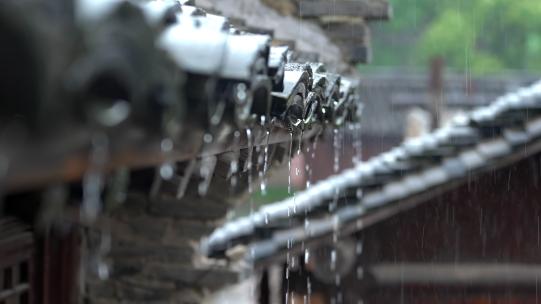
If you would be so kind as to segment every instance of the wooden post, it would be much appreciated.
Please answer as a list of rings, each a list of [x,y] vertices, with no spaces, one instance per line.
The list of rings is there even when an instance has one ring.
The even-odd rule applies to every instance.
[[[444,61],[442,57],[436,57],[431,60],[430,64],[429,87],[430,100],[428,106],[429,110],[432,115],[432,129],[435,129],[439,127],[441,122],[441,118],[444,111],[444,82],[443,78],[444,70]]]

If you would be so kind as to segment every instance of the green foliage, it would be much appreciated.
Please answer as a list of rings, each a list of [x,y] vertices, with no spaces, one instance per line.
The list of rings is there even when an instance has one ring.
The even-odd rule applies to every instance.
[[[476,33],[471,29],[470,24],[462,14],[454,10],[448,10],[443,13],[440,18],[434,21],[428,28],[420,42],[418,53],[421,59],[424,59],[436,56],[444,57],[448,65],[449,64],[456,67],[463,68],[470,64],[472,56],[471,51],[475,41]]]
[[[391,0],[394,8],[394,17],[389,26],[382,25],[375,29],[376,65],[424,65],[436,56],[443,57],[449,67],[478,74],[494,73],[506,69],[520,69],[534,71],[541,71],[541,0]],[[391,44],[406,34],[412,42]],[[386,39],[386,35],[391,35],[393,39]],[[378,58],[382,49],[382,56]]]

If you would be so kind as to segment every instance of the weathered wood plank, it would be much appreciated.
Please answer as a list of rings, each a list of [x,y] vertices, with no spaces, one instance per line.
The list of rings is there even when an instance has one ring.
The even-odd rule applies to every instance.
[[[360,44],[356,43],[351,43],[346,42],[342,43],[337,43],[343,53],[344,59],[347,62],[352,64],[365,63],[370,63],[372,58],[372,50],[370,46]]]
[[[362,21],[358,22],[333,22],[323,23],[321,26],[325,31],[329,38],[330,38],[334,41],[340,41],[344,40],[349,41],[354,41],[361,44],[366,45],[370,45],[371,36],[369,27],[363,22]]]
[[[304,0],[298,2],[299,16],[308,18],[312,17],[333,16],[348,16],[361,17],[365,20],[389,20],[392,16],[392,6],[385,0],[338,0],[334,1],[330,0]]]

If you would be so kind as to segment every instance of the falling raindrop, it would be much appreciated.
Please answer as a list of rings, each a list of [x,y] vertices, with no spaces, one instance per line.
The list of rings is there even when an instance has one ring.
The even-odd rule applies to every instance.
[[[357,277],[358,280],[362,280],[364,277],[364,271],[362,267],[360,266],[358,266],[356,271]]]
[[[110,251],[112,242],[111,235],[109,228],[108,228],[101,232],[99,250],[97,254],[97,271],[98,275],[101,280],[105,280],[109,278],[110,271],[108,266],[104,259]]]
[[[356,191],[356,198],[359,200],[361,200],[363,196],[363,190],[362,188],[358,188]]]
[[[361,255],[363,251],[363,241],[361,240],[359,240],[356,245],[356,253],[357,255]]]
[[[165,162],[165,163],[161,165],[159,169],[160,177],[164,180],[169,180],[173,178],[175,171],[174,164],[170,162]],[[174,145],[172,140],[168,138],[166,138],[161,141],[160,145],[162,153],[166,156],[173,151]],[[209,134],[205,135],[206,136]]]
[[[108,265],[102,262],[98,265],[98,276],[101,280],[105,280],[109,278],[109,269]]]
[[[311,185],[312,171],[309,160],[306,160],[305,167],[305,172],[307,173],[306,184],[306,189],[310,188]],[[304,155],[310,155],[310,147],[309,145],[306,149],[306,154]]]
[[[311,281],[309,276],[307,276],[307,289],[308,303],[311,303],[312,287]]]
[[[331,271],[335,271],[336,269],[336,264],[337,254],[336,249],[333,248],[331,252],[330,261],[330,267]]]
[[[262,175],[260,175],[262,171],[262,167],[264,160],[264,156],[261,150],[261,146],[256,146],[255,148],[255,152],[257,156],[257,163],[256,161],[257,166],[256,171],[257,169],[260,177]]]
[[[160,177],[164,180],[169,180],[173,178],[174,174],[174,169],[172,164],[170,163],[165,163],[161,165],[159,169]]]
[[[246,131],[248,147],[248,157],[246,162],[245,165],[244,171],[247,172],[248,176],[248,188],[249,198],[250,210],[250,214],[253,214],[254,210],[253,193],[253,177],[252,173],[253,163],[253,156],[254,144],[252,136],[252,130],[249,128],[247,128]]]
[[[169,153],[173,150],[174,146],[173,140],[169,138],[164,138],[160,144],[161,150],[164,153]]]
[[[105,280],[109,278],[110,272],[109,266],[105,259],[111,249],[111,237],[110,228],[105,224],[102,230],[91,229],[87,227],[83,229],[83,233],[86,235],[84,245],[85,243],[86,248],[83,261],[83,265],[92,273],[97,276],[101,280]]]
[[[213,139],[213,138],[212,134],[208,133],[206,133],[205,135],[204,133],[203,139],[204,143],[208,145],[208,144],[212,143]]]
[[[299,133],[298,144],[297,155],[300,155],[302,151],[302,141],[304,134],[304,130],[301,130],[300,135]]]
[[[321,132],[319,132],[316,136],[312,144],[312,154],[311,156],[313,160],[315,160],[316,152],[318,144],[319,139],[321,134]]]

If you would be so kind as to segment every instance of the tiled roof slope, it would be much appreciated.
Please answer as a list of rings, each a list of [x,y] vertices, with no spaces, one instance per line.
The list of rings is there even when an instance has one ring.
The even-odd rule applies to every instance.
[[[315,184],[307,190],[283,201],[264,207],[250,216],[229,223],[217,230],[204,242],[203,247],[209,256],[224,256],[229,249],[241,245],[246,246],[245,258],[257,265],[283,256],[286,251],[289,256],[315,243],[327,241],[358,231],[377,222],[411,208],[452,188],[474,177],[480,173],[510,164],[541,150],[541,81],[533,85],[500,97],[490,105],[455,118],[451,124],[423,137],[407,141],[395,148],[353,168]]]

